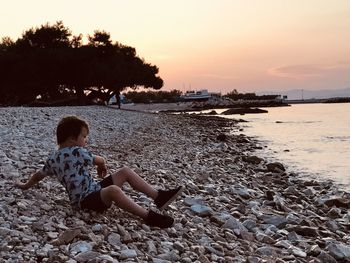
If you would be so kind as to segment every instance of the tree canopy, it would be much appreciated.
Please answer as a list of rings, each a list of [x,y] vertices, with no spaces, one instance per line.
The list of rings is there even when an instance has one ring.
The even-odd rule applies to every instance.
[[[81,35],[74,36],[70,30],[60,21],[53,25],[45,24],[36,28],[32,28],[24,32],[21,37],[14,41],[8,37],[4,37],[0,43],[0,70],[1,74],[0,85],[0,105],[26,105],[31,104],[38,98],[46,102],[55,102],[62,101],[65,105],[69,101],[74,104],[83,105],[92,101],[108,101],[114,94],[118,94],[126,88],[138,89],[138,87],[160,89],[163,85],[163,80],[158,76],[159,70],[157,66],[147,63],[141,58],[137,56],[135,48],[112,41],[109,33],[97,30],[93,34],[88,36],[88,44],[83,44]]]
[[[277,95],[257,95],[254,93],[240,93],[235,89],[226,94],[224,97],[231,98],[229,99],[236,100],[274,100],[279,96]]]
[[[180,90],[174,90],[176,89],[169,91],[144,91],[138,92],[134,91],[130,91],[124,94],[127,101],[131,101],[135,103],[171,103],[178,102],[182,93]]]

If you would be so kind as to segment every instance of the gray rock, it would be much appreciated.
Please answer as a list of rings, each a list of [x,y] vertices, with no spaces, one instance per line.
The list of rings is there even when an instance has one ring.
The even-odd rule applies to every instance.
[[[186,197],[183,202],[184,204],[188,206],[197,205],[204,205],[204,203],[202,199],[200,198],[196,198]]]
[[[103,230],[103,226],[100,224],[96,224],[92,226],[92,231],[97,233],[102,231]]]
[[[248,219],[243,222],[243,226],[244,226],[250,231],[252,231],[255,227],[256,229],[257,225],[256,221],[255,221],[251,219]]]
[[[242,239],[245,240],[252,242],[255,240],[254,235],[253,233],[247,231],[241,230],[239,230],[239,233]]]
[[[205,247],[208,252],[216,255],[221,257],[225,256],[225,253],[221,250],[216,249],[211,246],[207,246]]]
[[[213,241],[211,238],[205,235],[203,236],[197,240],[196,244],[198,244],[202,246],[206,246],[210,245]]]
[[[108,255],[101,255],[97,257],[98,261],[100,261],[108,263],[118,263],[119,261]]]
[[[293,246],[289,248],[289,252],[290,250],[294,256],[295,254],[295,256],[304,258],[307,257],[307,253],[301,249],[297,247]]]
[[[298,241],[302,240],[302,236],[298,235],[296,232],[292,231],[293,232],[288,233],[287,237],[289,241],[294,242],[300,242]]]
[[[309,197],[311,197],[315,195],[315,191],[311,188],[308,188],[304,190],[303,193],[305,195]]]
[[[86,252],[88,252],[92,250],[92,244],[85,241],[79,241],[72,244],[71,243],[70,250],[71,254],[75,255],[79,253]]]
[[[321,262],[328,263],[337,263],[338,261],[333,257],[324,251],[321,251],[319,255],[318,254],[317,259],[321,261]]]
[[[299,225],[302,221],[302,219],[293,213],[289,213],[286,218],[288,224],[297,225]]]
[[[312,245],[312,246],[308,248],[306,252],[307,252],[308,255],[314,256],[318,256],[321,252],[321,250],[319,246],[317,245]]]
[[[272,247],[264,246],[265,247],[261,247],[256,250],[257,253],[264,256],[273,256],[273,257],[277,256],[277,254],[276,249]]]
[[[289,241],[285,240],[280,240],[276,242],[275,245],[275,246],[280,247],[284,247],[282,248],[289,249],[291,246],[292,248],[292,245]]]
[[[250,263],[260,263],[261,262],[260,258],[259,258],[255,256],[250,256],[247,258],[247,262]]]
[[[120,259],[124,259],[122,260],[126,259],[133,258],[137,257],[137,252],[133,249],[124,249],[126,250],[121,250],[120,253],[121,253],[120,255]]]
[[[233,185],[235,186],[231,187],[230,191],[232,194],[236,194],[244,198],[248,198],[247,199],[251,197],[251,196],[248,189],[245,187],[241,185]]]
[[[43,258],[46,257],[48,257],[49,253],[53,248],[53,246],[49,244],[46,244],[45,246],[41,248],[36,251],[36,255]]]
[[[37,221],[37,218],[35,217],[21,216],[19,218],[20,220],[25,222],[30,223]]]
[[[344,198],[341,196],[323,196],[325,197],[318,198],[316,202],[319,205],[325,204],[326,205],[329,207],[333,207],[333,206],[337,207],[350,208],[350,199]]]
[[[0,236],[4,237],[8,235],[11,235],[11,233],[15,232],[11,229],[4,227],[0,227]]]
[[[88,251],[80,253],[73,258],[78,262],[86,262],[91,261],[99,257],[100,255],[100,253],[93,251]]]
[[[174,249],[175,249],[179,251],[181,253],[185,251],[185,247],[180,241],[176,241],[173,245]]]
[[[264,215],[260,218],[267,224],[271,224],[279,228],[281,228],[285,226],[287,222],[287,220],[284,216],[276,215]]]
[[[228,219],[222,227],[225,228],[227,228],[233,230],[237,229],[241,231],[248,231],[246,227],[238,220],[232,217]]]
[[[269,236],[261,232],[257,232],[259,233],[256,233],[256,239],[261,242],[263,243],[270,244],[274,244],[275,242],[275,240]]]
[[[227,213],[217,213],[211,216],[211,221],[218,223],[220,225],[226,224],[225,223],[229,218],[231,218],[231,215]]]
[[[327,228],[333,232],[337,232],[335,231],[339,230],[339,227],[337,222],[333,220],[330,220],[326,222],[326,224]]]
[[[203,217],[205,216],[209,216],[213,214],[213,210],[209,207],[204,205],[195,204],[197,205],[192,205],[190,209],[191,209],[191,211],[195,213],[195,214]]]
[[[283,165],[284,164],[282,164],[278,162],[274,162],[272,163],[268,163],[266,166],[268,170],[268,171],[273,172],[278,172],[285,171],[285,169]]]
[[[108,240],[108,243],[114,246],[118,246],[122,245],[121,239],[119,234],[115,233],[110,233],[112,234],[108,235],[107,242]]]
[[[66,244],[70,243],[74,238],[81,234],[81,230],[79,229],[69,229],[63,232],[63,233],[59,235],[58,240],[53,241],[53,243],[57,245]]]
[[[259,163],[263,162],[263,159],[259,157],[255,156],[244,156],[243,159],[245,161],[252,164],[259,164]]]
[[[167,260],[171,262],[177,262],[182,258],[173,250],[171,251],[169,251],[169,252],[157,255],[157,257],[162,259]]]
[[[314,237],[318,236],[318,228],[314,227],[302,226],[294,226],[288,229],[290,231],[294,231],[298,234],[304,236],[310,236]]]
[[[152,262],[155,263],[171,263],[171,261],[163,259],[157,258],[152,258]],[[191,260],[190,262],[192,262]]]
[[[210,263],[214,261],[209,260],[209,259],[206,255],[202,254],[199,256],[199,262],[204,263]]]
[[[46,233],[49,238],[52,239],[56,239],[59,235],[59,233],[57,232],[48,232]]]
[[[342,244],[338,243],[340,244],[331,243],[333,244],[329,244],[326,248],[329,252],[329,254],[338,260],[343,260],[345,259],[350,261],[350,246],[349,246]]]
[[[158,253],[155,243],[151,240],[150,240],[146,242],[147,246],[147,252],[152,255],[156,255]]]
[[[341,216],[341,209],[336,207],[332,207],[327,214],[329,217],[334,218],[340,218]]]

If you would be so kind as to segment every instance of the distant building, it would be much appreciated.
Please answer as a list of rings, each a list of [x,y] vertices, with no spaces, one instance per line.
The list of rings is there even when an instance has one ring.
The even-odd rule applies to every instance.
[[[288,98],[288,96],[286,95],[274,95],[276,96],[275,100],[281,100],[281,101],[289,99]]]
[[[210,99],[216,98],[220,98],[221,97],[221,93],[209,92],[205,89],[197,91],[186,91],[184,95],[181,96],[181,100],[182,99],[186,101],[206,101]]]

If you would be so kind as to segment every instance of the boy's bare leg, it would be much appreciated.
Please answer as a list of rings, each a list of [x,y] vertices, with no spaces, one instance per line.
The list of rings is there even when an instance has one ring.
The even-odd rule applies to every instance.
[[[112,175],[113,184],[122,187],[122,185],[126,182],[128,182],[134,189],[139,191],[145,194],[153,199],[153,200],[157,198],[158,194],[158,191],[156,190],[149,184],[137,174],[134,171],[127,167],[122,168]]]
[[[140,206],[124,194],[124,193],[120,187],[115,185],[112,185],[105,188],[101,189],[101,196],[102,200],[105,204],[109,206],[114,201],[115,205],[124,210],[140,217],[144,219],[148,216],[148,211],[144,208]]]

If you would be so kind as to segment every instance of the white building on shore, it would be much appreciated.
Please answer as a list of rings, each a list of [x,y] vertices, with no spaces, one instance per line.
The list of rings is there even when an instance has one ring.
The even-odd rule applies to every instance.
[[[184,95],[181,96],[182,99],[186,101],[204,101],[217,98],[221,98],[221,93],[212,92],[208,92],[208,90],[204,89],[203,90],[195,91],[186,91]]]

